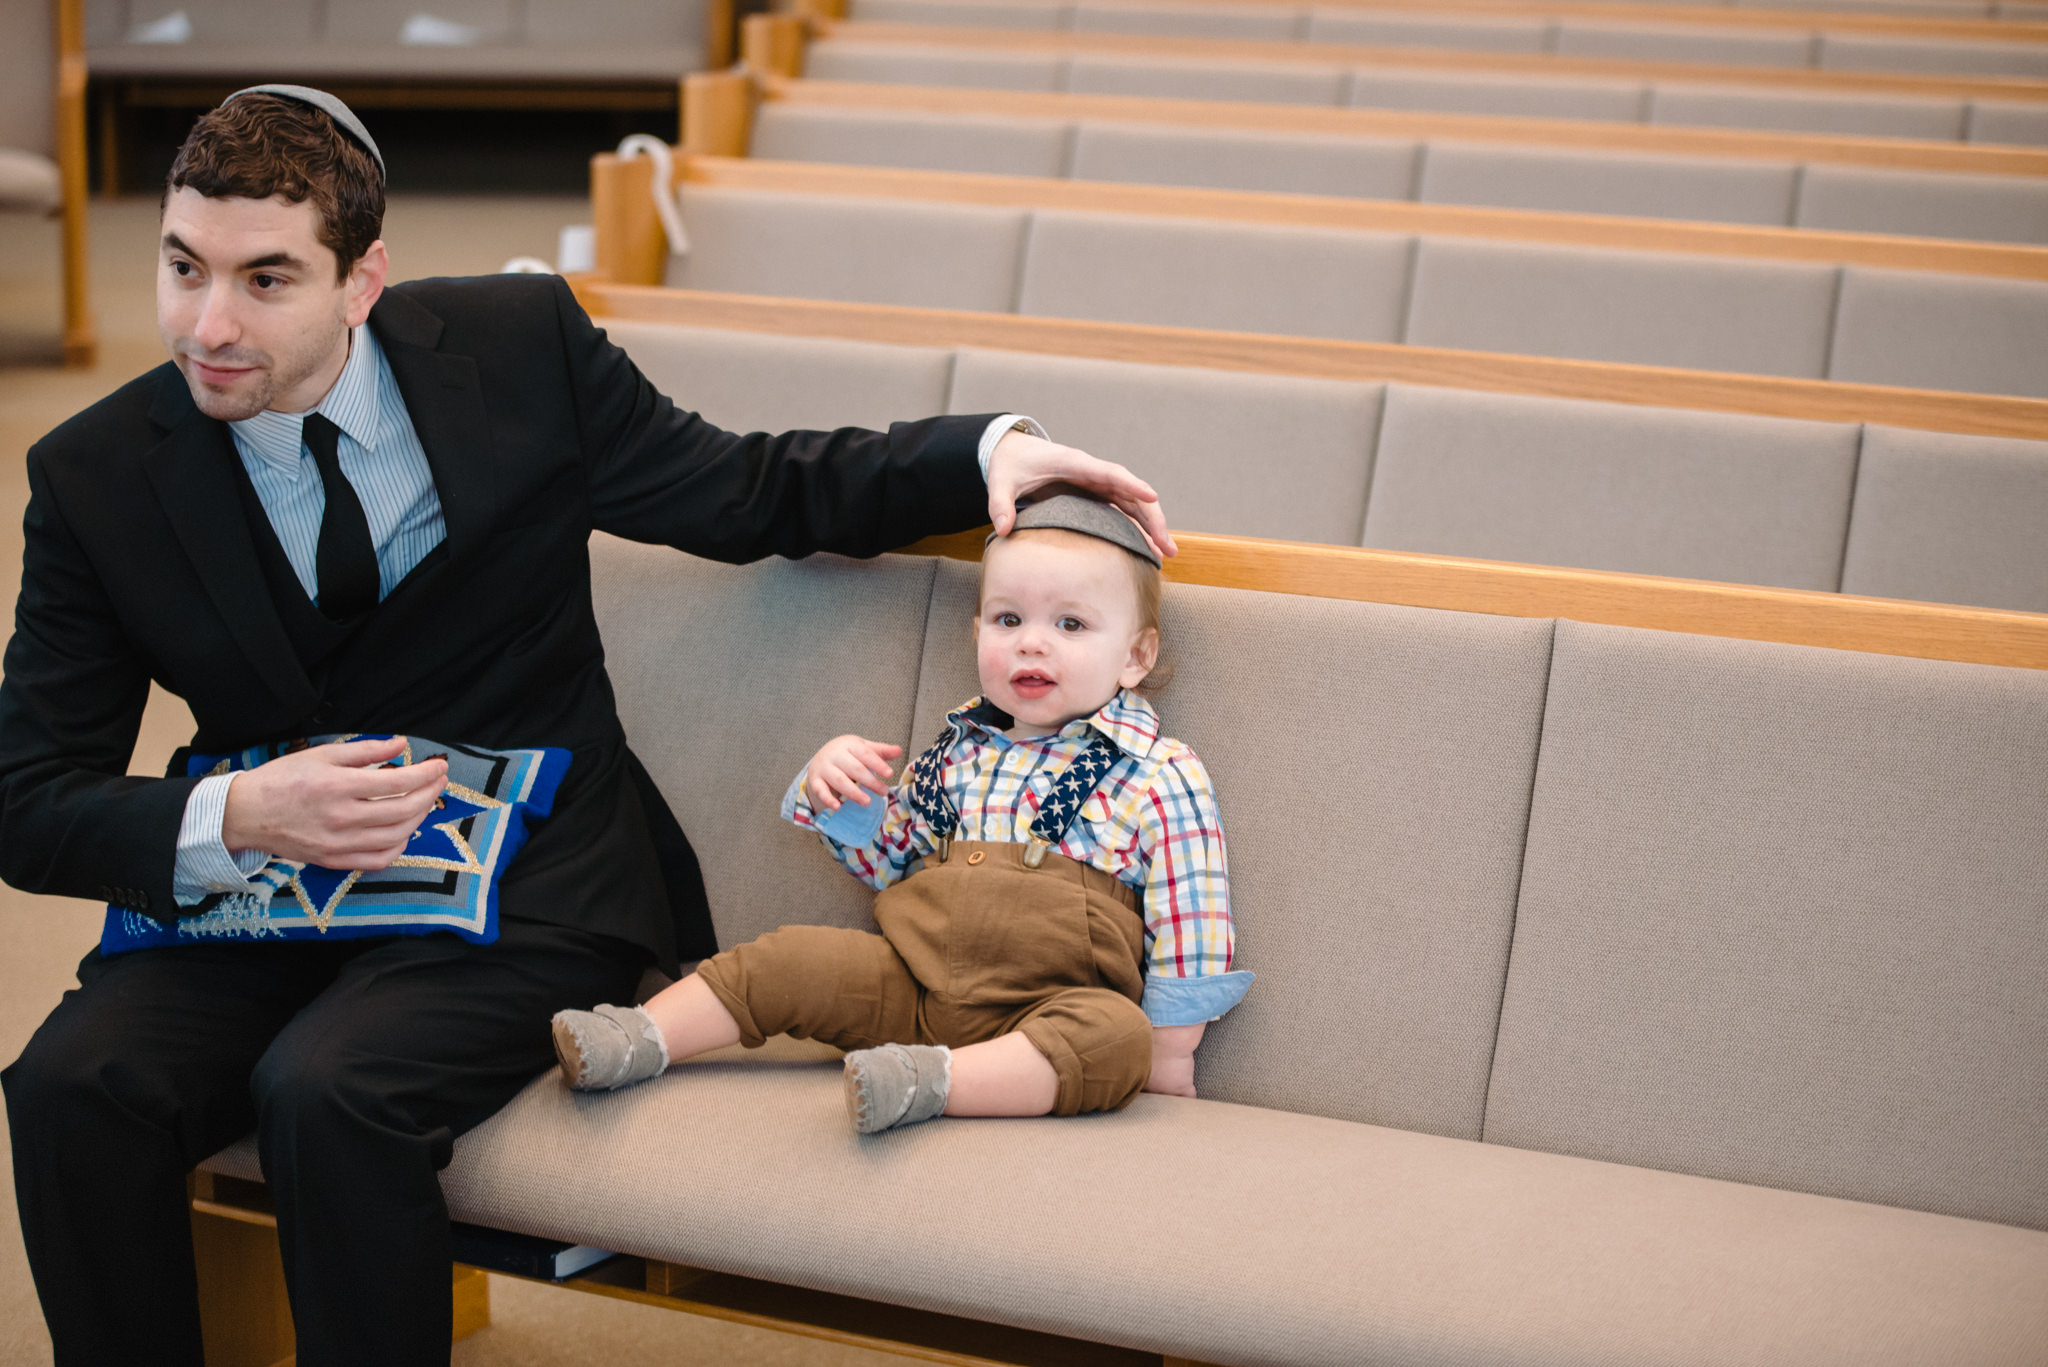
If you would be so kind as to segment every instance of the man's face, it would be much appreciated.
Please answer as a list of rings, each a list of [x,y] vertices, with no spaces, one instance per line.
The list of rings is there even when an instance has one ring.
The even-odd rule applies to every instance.
[[[246,419],[266,409],[297,413],[315,406],[331,388],[348,356],[348,330],[364,321],[381,290],[388,264],[380,241],[338,282],[335,253],[318,241],[319,218],[310,202],[292,203],[278,196],[262,200],[205,197],[187,186],[171,192],[163,214],[157,284],[158,329],[203,413],[226,422]]]

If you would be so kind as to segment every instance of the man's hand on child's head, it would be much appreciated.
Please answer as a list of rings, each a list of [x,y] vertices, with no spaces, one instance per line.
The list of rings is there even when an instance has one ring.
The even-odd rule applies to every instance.
[[[1206,1029],[1206,1023],[1182,1026],[1155,1026],[1153,1033],[1153,1064],[1145,1091],[1193,1098],[1197,1095],[1194,1083],[1194,1055]]]
[[[991,522],[997,534],[1007,534],[1015,519],[1016,500],[1049,483],[1067,482],[1115,505],[1132,518],[1161,553],[1169,557],[1178,551],[1153,488],[1124,467],[1018,429],[1005,434],[991,452],[988,471]]]
[[[900,746],[874,742],[850,733],[828,741],[810,761],[804,787],[814,807],[827,812],[836,811],[845,799],[866,807],[870,803],[869,793],[886,794],[892,771],[889,762],[903,753]]]

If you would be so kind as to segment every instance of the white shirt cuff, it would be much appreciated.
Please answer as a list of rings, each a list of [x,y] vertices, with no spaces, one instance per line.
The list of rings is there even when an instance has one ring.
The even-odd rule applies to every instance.
[[[1024,415],[1012,414],[1003,414],[991,422],[985,430],[979,442],[978,457],[981,472],[986,483],[992,454],[996,444],[1010,431],[1020,427],[1031,435],[1049,440],[1049,434],[1036,420]]]
[[[229,852],[224,845],[223,830],[227,792],[237,773],[211,775],[201,780],[189,796],[181,824],[174,867],[173,892],[180,901],[195,901],[213,892],[247,891],[247,880],[269,863],[270,855],[260,851]]]

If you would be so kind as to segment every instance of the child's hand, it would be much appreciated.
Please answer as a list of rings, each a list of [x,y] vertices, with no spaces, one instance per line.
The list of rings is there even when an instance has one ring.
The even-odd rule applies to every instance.
[[[1150,1077],[1144,1091],[1194,1098],[1197,1094],[1194,1083],[1194,1054],[1206,1029],[1206,1023],[1185,1026],[1156,1026],[1153,1035],[1153,1059]]]
[[[861,806],[870,805],[869,793],[886,794],[891,771],[888,761],[902,754],[901,746],[874,742],[849,733],[828,741],[809,762],[804,790],[814,806],[828,813],[838,810],[843,800],[850,800]]]

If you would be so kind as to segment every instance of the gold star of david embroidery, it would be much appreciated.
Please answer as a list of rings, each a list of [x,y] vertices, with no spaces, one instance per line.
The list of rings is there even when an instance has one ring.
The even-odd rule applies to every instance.
[[[307,919],[324,934],[346,896],[361,877],[361,871],[350,871],[321,905],[316,906],[300,875],[306,864],[280,860],[275,863],[292,871],[282,888],[290,892]],[[471,845],[462,836],[458,827],[469,815],[452,821],[426,824],[443,833],[460,857],[452,859],[432,856],[403,855],[393,860],[392,867],[428,868],[459,873],[483,874],[487,872]],[[436,801],[436,810],[444,809],[446,793],[485,812],[505,807],[510,804],[451,781],[444,787],[444,797]],[[405,738],[405,745],[395,768],[414,763],[410,738]],[[229,772],[230,760],[223,759],[211,772],[215,774]],[[343,742],[358,738],[354,733],[338,739]],[[415,830],[409,839],[418,839],[421,830]]]

